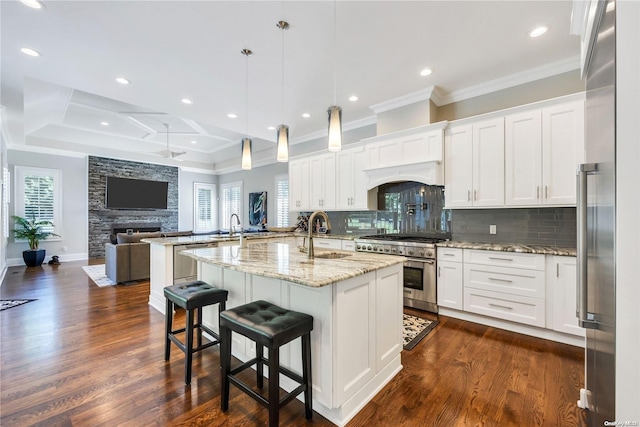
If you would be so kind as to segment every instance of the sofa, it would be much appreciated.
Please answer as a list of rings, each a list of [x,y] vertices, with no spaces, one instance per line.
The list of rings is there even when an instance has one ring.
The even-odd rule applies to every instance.
[[[105,268],[107,277],[114,282],[119,283],[127,282],[146,279],[150,278],[150,245],[141,241],[142,239],[151,238],[158,238],[162,237],[162,232],[145,232],[128,235],[124,233],[119,233],[112,238],[111,242],[105,244]]]

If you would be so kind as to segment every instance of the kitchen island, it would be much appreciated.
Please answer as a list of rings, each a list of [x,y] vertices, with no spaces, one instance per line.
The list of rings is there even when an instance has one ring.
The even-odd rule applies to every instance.
[[[314,317],[314,328],[311,335],[312,351],[313,409],[337,425],[344,425],[402,369],[400,354],[402,349],[402,287],[403,257],[339,251],[316,251],[316,258],[310,259],[294,245],[279,243],[259,243],[243,248],[235,246],[188,250],[183,253],[198,260],[198,277],[206,282],[229,291],[227,308],[262,299],[286,308],[310,314]],[[301,373],[300,339],[281,347],[281,364]],[[255,347],[252,341],[234,333],[232,347],[234,356],[244,362],[255,356]],[[205,307],[204,324],[218,331],[217,307]],[[280,386],[289,391],[295,387],[295,383],[281,374]]]

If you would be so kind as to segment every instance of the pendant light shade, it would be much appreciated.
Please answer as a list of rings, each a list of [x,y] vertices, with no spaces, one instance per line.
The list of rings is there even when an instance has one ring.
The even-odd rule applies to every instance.
[[[277,162],[288,162],[289,140],[289,128],[286,124],[282,124],[277,127]]]
[[[248,132],[248,122],[249,118],[248,107],[248,57],[252,55],[252,51],[248,49],[244,49],[240,52],[246,57],[245,72],[245,89],[246,87],[245,96],[245,131],[246,137],[242,139],[242,151],[241,168],[244,170],[252,170],[252,141],[249,137]]]
[[[342,111],[341,107],[337,106],[331,106],[328,110],[328,125],[329,123],[328,132],[328,150],[333,152],[337,152],[341,150],[342,142]]]
[[[328,108],[328,126],[329,130],[328,135],[328,150],[332,152],[337,152],[341,151],[342,143],[342,108],[336,105],[336,86],[337,74],[336,70],[337,64],[337,35],[336,12],[336,1],[334,0],[334,29],[334,50],[333,91],[334,105]]]
[[[243,170],[252,170],[252,140],[249,138],[242,138],[242,157],[241,166]]]
[[[276,155],[277,162],[288,162],[289,142],[289,126],[282,124],[277,127],[277,157]],[[283,20],[277,22],[277,26],[282,32],[282,83],[281,87],[282,95],[282,116],[284,121],[284,93],[285,83],[284,56],[285,52],[284,39],[284,33],[289,27],[289,23]]]

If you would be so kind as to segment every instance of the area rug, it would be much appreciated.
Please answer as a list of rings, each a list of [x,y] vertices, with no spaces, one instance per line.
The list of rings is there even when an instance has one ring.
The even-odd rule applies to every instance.
[[[416,317],[411,315],[403,314],[403,350],[410,350],[414,348],[430,331],[434,329],[437,324],[437,320],[430,320]]]
[[[107,277],[105,271],[105,264],[97,264],[82,267],[85,272],[97,286],[102,287],[111,286],[116,284]]]
[[[14,300],[0,300],[0,311],[4,310],[24,304],[33,301],[35,301],[35,299],[18,299]]]

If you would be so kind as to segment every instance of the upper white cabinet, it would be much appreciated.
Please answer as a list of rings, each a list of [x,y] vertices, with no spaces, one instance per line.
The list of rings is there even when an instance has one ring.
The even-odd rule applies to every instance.
[[[447,207],[488,207],[504,205],[504,118],[498,118],[465,125],[453,126],[446,130],[444,146],[446,200]]]
[[[336,162],[334,153],[326,153],[309,158],[309,200],[310,210],[316,210],[335,209],[336,203]]]
[[[366,169],[366,152],[363,146],[349,149],[344,149],[335,154],[337,175],[336,196],[336,208],[340,210],[367,210],[367,197],[366,178],[364,170]]]
[[[376,169],[388,167],[442,160],[442,129],[447,122],[443,122],[441,126],[434,125],[430,126],[430,130],[420,131],[413,129],[388,135],[373,138],[366,146],[368,167],[370,169]]]
[[[576,258],[568,256],[547,256],[547,278],[549,291],[552,298],[547,300],[547,309],[551,317],[549,324],[551,328],[557,331],[585,337],[585,330],[579,326],[576,314]]]
[[[290,160],[289,163],[289,202],[290,210],[296,211],[305,210],[309,210],[309,158],[300,158],[302,159]]]
[[[584,134],[584,104],[582,100],[510,115],[505,118],[505,205],[511,206],[554,205],[575,205],[575,172],[577,167],[583,160]]]

